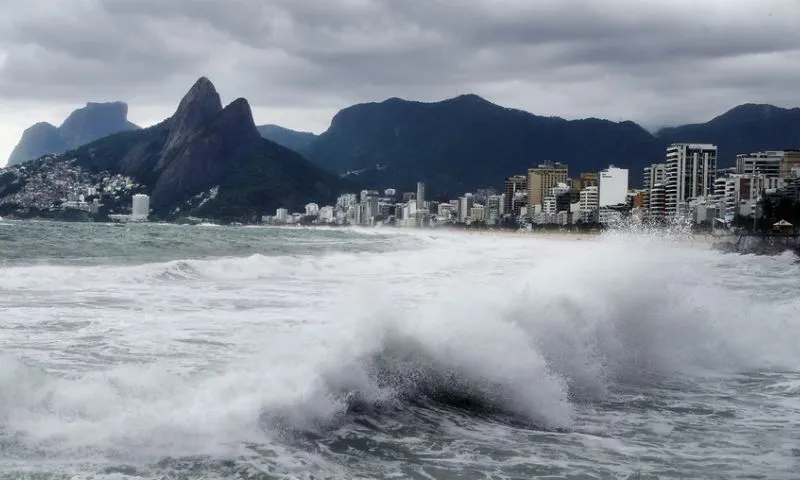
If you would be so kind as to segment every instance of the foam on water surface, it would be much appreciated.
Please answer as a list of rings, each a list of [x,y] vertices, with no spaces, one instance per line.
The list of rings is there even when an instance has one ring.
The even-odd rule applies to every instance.
[[[124,466],[140,477],[198,470],[212,476],[327,473],[340,478],[422,474],[437,478],[455,470],[511,477],[582,473],[599,478],[641,470],[667,478],[725,472],[726,461],[737,460],[732,473],[790,472],[795,466],[797,404],[800,267],[787,259],[723,255],[708,248],[639,231],[575,241],[533,237],[366,231],[276,232],[272,229],[180,229],[180,237],[169,227],[124,228],[121,249],[141,249],[126,259],[34,262],[34,252],[2,268],[0,286],[2,359],[0,370],[0,469],[95,473]],[[193,256],[192,234],[199,231],[197,241],[244,245],[240,255]],[[142,247],[140,241],[155,238],[153,246]]]

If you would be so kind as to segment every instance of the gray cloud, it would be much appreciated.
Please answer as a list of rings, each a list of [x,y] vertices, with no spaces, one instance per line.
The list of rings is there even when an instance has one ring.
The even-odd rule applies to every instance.
[[[395,96],[427,100],[440,99],[467,92],[478,93],[504,105],[568,117],[598,116],[630,118],[648,125],[707,119],[741,102],[752,101],[791,105],[797,102],[791,88],[799,73],[800,31],[794,24],[800,16],[800,3],[793,0],[760,0],[756,2],[709,0],[640,1],[634,0],[316,0],[85,0],[55,3],[50,0],[0,0],[5,17],[0,20],[0,50],[6,57],[0,68],[0,98],[23,98],[43,102],[83,102],[103,97],[172,107],[197,76],[209,75],[226,98],[245,96],[258,108],[325,110]]]

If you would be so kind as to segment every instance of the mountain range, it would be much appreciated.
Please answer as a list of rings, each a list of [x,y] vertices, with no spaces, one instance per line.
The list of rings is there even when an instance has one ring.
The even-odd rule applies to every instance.
[[[594,118],[571,120],[537,115],[496,105],[476,95],[464,95],[432,104],[392,98],[382,102],[355,105],[337,113],[329,128],[300,152],[321,166],[338,173],[357,172],[363,183],[379,186],[396,186],[408,188],[417,179],[424,179],[435,189],[453,194],[488,186],[501,186],[504,179],[511,174],[524,174],[530,167],[546,161],[556,161],[568,164],[572,175],[601,169],[613,164],[631,169],[631,183],[635,185],[640,182],[642,169],[652,163],[664,161],[667,145],[678,142],[712,143],[718,146],[719,167],[734,165],[736,154],[767,150],[800,148],[800,108],[786,109],[768,105],[743,104],[705,123],[666,128],[653,133],[630,121],[615,122]]]
[[[573,176],[585,171],[596,171],[612,164],[631,169],[631,184],[639,182],[641,169],[653,162],[663,162],[666,147],[673,142],[701,142],[719,145],[719,167],[733,165],[737,153],[800,147],[800,108],[785,109],[769,105],[743,104],[705,123],[665,128],[653,133],[631,121],[616,122],[595,118],[572,120],[534,114],[497,105],[475,95],[468,94],[437,102],[428,103],[391,98],[382,102],[358,104],[341,110],[333,117],[330,127],[320,135],[295,131],[275,125],[259,125],[255,130],[261,136],[300,154],[331,173],[347,176],[360,184],[377,188],[394,187],[408,190],[419,180],[426,181],[430,191],[452,195],[489,186],[500,187],[507,176],[524,173],[531,167],[545,161],[568,163]],[[40,152],[48,148],[51,135],[44,135],[40,145],[23,135],[24,152]],[[166,128],[158,125],[146,130],[152,133]],[[155,199],[166,195],[161,186]],[[85,131],[98,131],[94,126],[87,125]]]

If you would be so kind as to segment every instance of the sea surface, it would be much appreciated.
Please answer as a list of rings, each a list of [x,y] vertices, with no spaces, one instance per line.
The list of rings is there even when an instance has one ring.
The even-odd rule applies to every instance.
[[[229,227],[140,224],[125,225],[0,221],[0,478],[164,479],[171,478],[654,479],[800,479],[800,267],[791,254],[775,257],[725,255],[702,245],[644,231],[625,231],[577,240],[557,237],[473,235],[421,230]]]

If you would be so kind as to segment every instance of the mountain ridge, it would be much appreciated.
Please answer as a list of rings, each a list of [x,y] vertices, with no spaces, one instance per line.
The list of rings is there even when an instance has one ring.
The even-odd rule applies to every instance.
[[[795,148],[800,144],[800,109],[788,109],[765,104],[745,104],[734,107],[704,123],[663,128],[653,132],[630,120],[615,121],[594,117],[575,119],[536,115],[522,110],[500,106],[473,94],[465,94],[435,102],[421,102],[393,97],[381,102],[367,102],[344,108],[335,114],[328,129],[317,137],[303,153],[324,168],[341,174],[357,171],[379,187],[413,185],[412,172],[438,190],[453,194],[488,186],[501,186],[505,177],[526,172],[528,168],[546,161],[559,161],[569,165],[571,176],[586,171],[597,171],[611,164],[625,166],[633,172],[632,183],[639,182],[641,169],[652,163],[664,161],[665,150],[669,144],[682,141],[714,143],[719,146],[719,167],[733,165],[736,154],[768,149]]]

